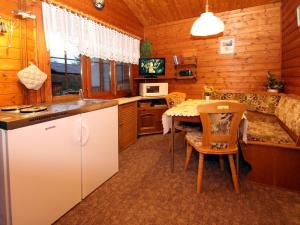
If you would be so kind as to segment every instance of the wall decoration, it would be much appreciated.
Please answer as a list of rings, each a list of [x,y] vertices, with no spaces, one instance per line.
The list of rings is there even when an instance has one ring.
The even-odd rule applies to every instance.
[[[229,37],[225,37],[227,38],[221,38],[219,39],[220,45],[220,54],[234,54],[235,50],[235,38]]]
[[[297,10],[297,23],[299,28],[300,26],[300,5],[298,6],[296,12]]]

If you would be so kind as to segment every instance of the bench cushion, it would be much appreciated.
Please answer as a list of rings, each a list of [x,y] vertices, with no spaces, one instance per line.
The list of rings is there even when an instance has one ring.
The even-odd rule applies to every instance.
[[[247,141],[252,141],[265,142],[275,144],[283,144],[294,145],[296,144],[292,138],[289,135],[280,125],[276,117],[272,115],[268,115],[260,113],[248,112],[247,114],[248,124],[247,137]]]
[[[276,107],[275,115],[291,130],[298,136],[300,136],[300,100],[298,99],[286,96],[282,96],[277,108]]]

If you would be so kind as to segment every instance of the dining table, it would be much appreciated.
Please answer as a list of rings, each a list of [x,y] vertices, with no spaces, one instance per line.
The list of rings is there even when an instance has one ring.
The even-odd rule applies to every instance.
[[[169,109],[162,115],[163,133],[165,136],[171,129],[171,137],[170,141],[171,151],[171,171],[174,172],[174,159],[175,139],[175,123],[180,122],[201,123],[200,115],[198,111],[198,106],[216,102],[229,101],[227,100],[216,100],[196,99],[189,99]],[[247,135],[248,121],[244,113],[240,127],[240,133],[244,142],[247,143]],[[230,102],[239,102],[234,100],[230,100]]]

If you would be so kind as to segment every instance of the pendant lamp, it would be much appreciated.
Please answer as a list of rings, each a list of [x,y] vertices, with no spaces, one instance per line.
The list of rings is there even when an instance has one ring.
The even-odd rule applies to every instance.
[[[214,15],[213,13],[208,11],[208,0],[206,0],[206,12],[201,14],[199,18],[194,22],[192,27],[191,30],[191,35],[196,36],[206,36],[215,35],[220,33],[224,31],[224,24],[222,20]]]

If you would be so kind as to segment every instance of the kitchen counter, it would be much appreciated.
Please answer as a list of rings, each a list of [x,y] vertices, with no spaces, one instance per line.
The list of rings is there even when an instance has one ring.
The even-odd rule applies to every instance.
[[[26,126],[40,123],[61,118],[83,113],[113,106],[118,105],[118,101],[114,100],[92,99],[86,99],[82,100],[75,100],[56,103],[50,104],[42,104],[38,106],[47,106],[47,110],[39,112],[27,113],[21,113],[17,110],[13,111],[0,111],[0,129],[10,130]]]

